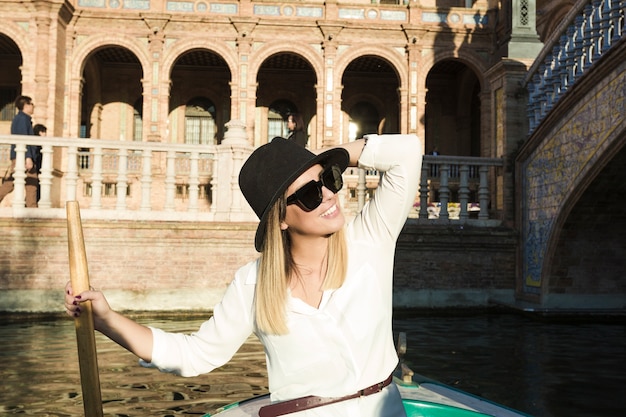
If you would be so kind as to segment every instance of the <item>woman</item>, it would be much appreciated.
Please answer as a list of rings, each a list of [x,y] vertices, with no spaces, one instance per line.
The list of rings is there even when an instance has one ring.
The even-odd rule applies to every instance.
[[[304,122],[302,116],[298,113],[292,113],[287,118],[287,127],[290,133],[288,139],[293,141],[302,147],[306,147],[308,141],[308,137],[304,129],[305,127]]]
[[[414,135],[370,135],[364,140],[358,140],[316,155],[288,140],[277,138],[255,150],[242,167],[239,179],[241,190],[260,220],[255,237],[255,248],[262,253],[259,258],[238,270],[223,299],[214,309],[214,315],[193,335],[174,334],[140,325],[110,309],[101,291],[90,291],[74,296],[69,285],[66,289],[66,310],[71,317],[80,314],[80,303],[91,299],[95,328],[143,359],[143,364],[185,376],[193,376],[208,372],[226,363],[253,332],[258,336],[265,349],[272,404],[262,410],[261,417],[294,414],[301,416],[405,416],[400,395],[389,377],[398,362],[392,334],[392,277],[395,243],[415,198],[421,168],[422,146]],[[377,191],[358,215],[346,226],[337,193],[343,185],[341,175],[347,165],[384,171]]]

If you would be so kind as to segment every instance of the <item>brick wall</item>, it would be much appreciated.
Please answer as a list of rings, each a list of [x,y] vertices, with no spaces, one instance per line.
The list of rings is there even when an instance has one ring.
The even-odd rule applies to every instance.
[[[103,289],[114,308],[122,310],[168,310],[177,311],[211,309],[219,300],[237,268],[258,256],[252,245],[255,228],[253,223],[198,223],[119,221],[82,221],[91,285]],[[398,242],[395,281],[397,307],[484,306],[495,300],[512,303],[514,289],[514,267],[516,235],[509,229],[494,229],[419,225],[409,220]],[[62,312],[63,285],[69,280],[67,229],[65,220],[0,219],[0,228],[3,232],[4,242],[0,247],[0,312]]]
[[[115,221],[82,221],[91,284],[95,287],[105,289],[110,302],[120,309],[139,310],[185,310],[211,307],[218,301],[237,268],[257,256],[252,244],[256,225],[245,223],[202,223]],[[70,279],[66,220],[32,220],[0,219],[0,226],[5,240],[0,248],[0,311],[55,311],[63,308],[60,302],[64,285]]]
[[[450,307],[486,306],[492,303],[514,304],[517,232],[508,228],[487,228],[456,224],[444,225],[423,225],[409,220],[399,238],[396,252],[394,286],[396,307],[428,307],[433,308]]]

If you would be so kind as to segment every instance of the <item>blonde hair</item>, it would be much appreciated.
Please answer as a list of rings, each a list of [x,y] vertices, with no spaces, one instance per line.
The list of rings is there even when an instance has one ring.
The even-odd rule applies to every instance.
[[[295,269],[295,265],[291,255],[291,245],[289,235],[286,230],[281,230],[280,223],[285,219],[286,207],[285,198],[281,196],[268,213],[266,232],[258,270],[255,297],[256,327],[262,332],[279,335],[288,333],[288,328],[286,320],[286,309],[289,281]],[[345,280],[347,269],[347,247],[344,228],[342,228],[329,237],[328,251],[327,255],[328,259],[326,275],[322,286],[323,290],[340,288]]]

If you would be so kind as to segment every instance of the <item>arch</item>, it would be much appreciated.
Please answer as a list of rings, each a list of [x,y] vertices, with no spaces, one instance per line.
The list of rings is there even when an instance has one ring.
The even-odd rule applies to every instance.
[[[286,53],[297,55],[307,62],[312,67],[315,74],[316,80],[323,80],[324,67],[323,62],[323,58],[320,53],[312,48],[307,44],[296,42],[281,41],[267,45],[261,48],[251,57],[249,69],[249,80],[256,80],[259,72],[264,62],[270,57],[277,54]]]
[[[606,140],[609,144],[605,150],[600,154],[595,155],[599,157],[589,166],[581,166],[579,173],[579,178],[571,186],[560,207],[554,220],[553,225],[547,240],[545,253],[541,273],[541,284],[542,294],[547,295],[550,284],[550,278],[552,267],[552,260],[556,254],[563,229],[564,226],[577,203],[587,191],[589,187],[609,164],[618,153],[623,152],[626,147],[626,125],[622,124],[622,129],[617,129],[608,136]]]
[[[119,43],[108,43],[97,47],[84,56],[84,60],[81,64],[82,69],[80,74],[79,83],[75,84],[72,94],[80,97],[80,102],[76,108],[76,113],[80,118],[80,131],[85,133],[87,137],[95,137],[111,139],[116,138],[135,138],[136,131],[135,126],[137,122],[134,112],[135,99],[144,95],[144,81],[147,76],[140,60],[134,52]],[[116,68],[114,72],[123,71],[130,71],[128,80],[105,74],[102,70],[110,62],[118,61],[133,64],[123,68]],[[124,103],[124,111],[115,111],[112,106],[114,102]],[[115,123],[116,129],[112,128],[111,121],[119,119],[119,123]],[[114,88],[110,83],[116,84]]]
[[[224,132],[224,127],[231,117],[232,105],[232,97],[236,95],[236,87],[232,84],[237,74],[233,74],[232,69],[222,55],[213,50],[197,44],[199,46],[185,49],[178,55],[171,54],[166,61],[167,73],[163,72],[161,83],[168,83],[168,93],[163,98],[162,116],[164,120],[168,120],[169,139],[175,142],[185,141],[188,135],[189,119],[185,115],[185,110],[188,102],[197,96],[202,96],[214,103],[215,109],[212,115],[211,130],[211,142],[221,143]],[[186,42],[184,46],[193,46],[194,42]]]
[[[626,65],[617,53],[598,61],[598,65],[577,82],[557,104],[523,144],[516,159],[518,192],[518,199],[526,202],[517,215],[517,222],[520,226],[520,262],[518,271],[520,278],[518,291],[525,296],[541,299],[550,275],[549,261],[553,260],[563,226],[570,215],[572,206],[578,202],[584,191],[624,145],[626,128],[626,120],[619,106],[611,105],[621,100],[626,73]]]
[[[374,56],[387,61],[396,73],[399,81],[399,89],[405,88],[408,84],[408,74],[405,56],[387,48],[375,46],[360,46],[349,50],[339,55],[335,63],[335,69],[334,78],[335,85],[340,85],[347,68],[354,60],[366,56]]]
[[[163,74],[167,74],[169,80],[176,62],[181,56],[190,51],[199,49],[214,53],[224,59],[227,65],[231,75],[231,80],[236,79],[239,72],[238,58],[236,52],[229,48],[225,44],[217,43],[207,45],[206,39],[191,39],[178,41],[168,47],[163,55],[162,63],[161,65]]]
[[[418,67],[418,78],[424,81],[435,65],[445,60],[450,59],[458,61],[468,66],[474,72],[480,83],[481,91],[487,91],[486,87],[488,87],[487,82],[484,75],[488,68],[485,64],[485,61],[478,56],[466,50],[459,51],[447,51],[434,53],[425,57],[420,63]]]
[[[384,57],[368,53],[356,57],[347,64],[343,69],[340,82],[341,90],[340,122],[343,127],[342,134],[349,139],[354,137],[354,133],[358,135],[370,133],[393,133],[402,131],[402,114],[401,109],[406,97],[402,95],[401,80],[398,71],[389,60]],[[364,116],[354,117],[354,106],[358,103],[370,105],[376,111],[369,114],[376,114],[379,120],[374,120]]]
[[[28,55],[24,52],[29,50],[30,46],[29,37],[27,32],[13,22],[9,20],[5,19],[0,27],[0,34],[3,34],[10,38],[17,46],[20,51],[22,57]]]
[[[480,90],[480,79],[473,69],[461,60],[453,58],[439,61],[429,71],[424,83],[425,96],[423,117],[425,146],[428,151],[436,148],[443,154],[462,156],[480,156],[481,145],[483,138],[481,134],[481,116],[483,112],[479,98]]]
[[[101,36],[93,35],[86,40],[80,43],[73,53],[70,62],[77,63],[72,68],[70,75],[72,79],[81,79],[85,64],[88,58],[96,51],[104,47],[124,47],[133,53],[139,61],[142,69],[142,73],[145,79],[147,73],[151,70],[149,53],[144,45],[132,38],[118,37],[114,35],[109,35]]]

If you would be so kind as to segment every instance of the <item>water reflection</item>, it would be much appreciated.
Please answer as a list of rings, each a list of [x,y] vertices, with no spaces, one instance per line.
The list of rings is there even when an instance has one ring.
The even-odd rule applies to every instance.
[[[228,364],[209,374],[192,378],[184,378],[140,367],[135,357],[98,333],[96,339],[104,415],[109,416],[156,416],[203,415],[229,403],[267,392],[267,383],[263,351],[259,341],[252,337]],[[0,339],[3,343],[0,359],[0,415],[21,414],[43,416],[84,416],[74,326],[71,319],[33,323],[13,323],[0,326]],[[180,321],[176,320],[142,320],[146,323],[174,331],[192,332],[199,327],[201,320]]]
[[[407,332],[409,352],[405,360],[415,371],[536,416],[555,417],[611,417],[626,414],[624,390],[626,379],[624,375],[626,336],[624,323],[542,322],[511,314],[483,314],[467,316],[432,316],[422,315],[395,315],[394,330]],[[106,416],[159,416],[202,415],[231,402],[268,392],[262,347],[256,338],[251,338],[227,365],[209,374],[193,378],[183,378],[140,367],[135,357],[98,334],[97,341],[103,408]],[[83,411],[74,326],[70,319],[49,321],[4,323],[0,328],[1,349],[0,354],[0,415],[83,416]],[[179,319],[141,319],[142,322],[174,331],[193,332],[203,320],[195,318]]]
[[[481,314],[461,317],[401,317],[394,324],[395,331],[406,331],[409,350],[405,360],[416,372],[432,377],[453,386],[536,416],[555,417],[613,417],[626,415],[626,401],[625,396],[626,378],[621,370],[625,368],[626,327],[623,321],[594,322],[578,319],[552,321],[538,320],[514,314]]]

